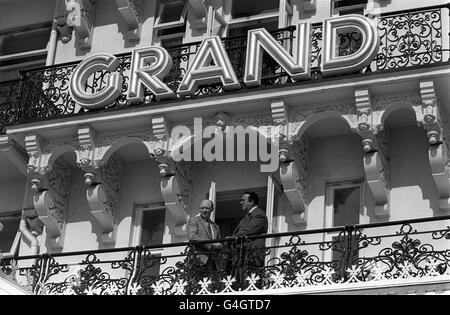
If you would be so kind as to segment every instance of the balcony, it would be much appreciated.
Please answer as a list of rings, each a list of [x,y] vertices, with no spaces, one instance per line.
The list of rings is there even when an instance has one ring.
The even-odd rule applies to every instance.
[[[265,294],[291,294],[365,292],[380,292],[384,289],[393,290],[400,288],[426,287],[432,290],[438,286],[450,290],[450,216],[354,226],[267,235],[249,238],[221,239],[222,249],[211,253],[218,263],[213,271],[202,263],[202,255],[207,254],[202,248],[207,242],[168,244],[157,247],[142,247],[7,258],[1,260],[0,270],[3,275],[19,282],[33,294],[40,295],[91,295],[164,295]],[[266,247],[257,247],[258,240],[265,240]]]
[[[397,13],[381,16],[378,21],[380,41],[379,53],[370,66],[356,74],[341,75],[340,78],[347,76],[365,76],[374,73],[388,72],[448,64],[450,55],[447,25],[449,17],[448,11],[449,5]],[[69,84],[71,76],[78,63],[74,62],[22,72],[22,81],[0,83],[0,133],[4,133],[5,126],[79,115],[88,114],[76,104],[69,94]],[[322,25],[313,25],[312,38],[312,79],[293,83],[287,74],[266,54],[263,61],[263,88],[300,85],[324,80],[320,70],[322,59]],[[172,47],[167,49],[173,60],[173,66],[169,75],[165,78],[165,82],[171,89],[176,90],[182,81],[201,43],[197,42]],[[223,38],[224,45],[244,90],[256,89],[246,87],[243,81],[247,36]],[[134,106],[127,101],[126,95],[130,75],[131,53],[117,55],[120,60],[118,71],[124,79],[122,94],[105,109],[92,111],[88,113],[126,109]],[[361,36],[357,32],[340,34],[340,55],[348,55],[358,50],[361,44]],[[291,27],[271,32],[276,40],[292,53],[295,29]],[[86,86],[86,91],[94,93],[102,90],[106,86],[107,71],[102,71],[92,76]],[[192,98],[205,97],[219,94],[234,93],[224,91],[221,85],[200,86]],[[147,90],[144,102],[136,106],[162,104]],[[179,97],[179,101],[189,97]]]

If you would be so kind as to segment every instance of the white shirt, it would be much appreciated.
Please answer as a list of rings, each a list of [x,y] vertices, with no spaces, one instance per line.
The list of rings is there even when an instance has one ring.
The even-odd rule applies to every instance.
[[[255,206],[247,213],[251,214],[258,206]]]

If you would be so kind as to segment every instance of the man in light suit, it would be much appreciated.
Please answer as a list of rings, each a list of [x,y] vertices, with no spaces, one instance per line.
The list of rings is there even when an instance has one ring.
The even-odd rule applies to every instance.
[[[240,222],[234,231],[232,237],[248,236],[256,236],[266,234],[268,229],[268,220],[264,211],[258,206],[259,198],[255,192],[245,192],[240,201],[242,210],[245,212],[245,216]],[[265,239],[257,239],[253,241],[252,251],[246,249],[244,254],[250,254],[251,251],[254,255],[252,265],[256,267],[263,267],[265,255],[264,249],[265,245]]]
[[[189,241],[205,241],[221,239],[219,227],[216,223],[211,220],[211,214],[214,209],[214,203],[209,200],[203,200],[200,205],[200,214],[189,219],[187,230]],[[213,243],[211,244],[201,244],[194,246],[199,253],[204,253],[197,256],[204,265],[205,263],[210,271],[220,271],[223,265],[221,255],[216,253],[222,249],[222,243]]]

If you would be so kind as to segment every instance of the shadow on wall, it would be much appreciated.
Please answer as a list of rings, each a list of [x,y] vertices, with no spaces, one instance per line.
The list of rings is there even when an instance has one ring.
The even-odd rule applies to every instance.
[[[419,187],[422,193],[422,197],[411,195],[411,200],[417,199],[428,200],[430,208],[433,212],[433,216],[439,215],[441,211],[439,210],[438,195],[435,183],[432,177],[431,167],[428,156],[428,150],[429,144],[424,128],[415,127],[407,127],[391,130],[390,146],[391,152],[391,194],[395,194],[395,188],[415,187]],[[421,211],[417,208],[418,213],[423,213],[422,217],[426,217],[426,211]],[[401,209],[407,211],[409,209]]]
[[[361,147],[361,137],[353,134],[322,138],[312,140],[310,145],[309,166],[309,177],[308,202],[309,206],[308,213],[308,224],[311,222],[323,222],[321,227],[315,224],[317,228],[323,228],[325,220],[324,213],[324,204],[326,201],[326,193],[327,183],[360,179],[364,179],[363,158],[363,151]]]

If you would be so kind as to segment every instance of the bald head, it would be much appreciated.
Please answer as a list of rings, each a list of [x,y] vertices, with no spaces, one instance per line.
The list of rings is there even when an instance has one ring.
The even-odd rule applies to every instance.
[[[200,213],[203,218],[210,218],[210,216],[212,212],[214,209],[214,203],[210,200],[203,200],[200,204]]]

